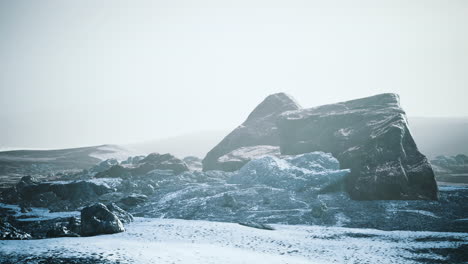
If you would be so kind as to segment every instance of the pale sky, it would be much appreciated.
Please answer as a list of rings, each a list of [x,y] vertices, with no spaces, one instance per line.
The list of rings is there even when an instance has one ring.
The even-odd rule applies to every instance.
[[[293,0],[179,1],[175,0],[157,1],[40,1],[0,0],[0,147],[56,148],[113,143],[128,143],[167,137],[204,130],[229,130],[240,124],[254,107],[270,93],[289,92],[304,108],[387,92],[399,93],[403,106],[409,116],[468,116],[468,1],[441,0],[335,1]]]

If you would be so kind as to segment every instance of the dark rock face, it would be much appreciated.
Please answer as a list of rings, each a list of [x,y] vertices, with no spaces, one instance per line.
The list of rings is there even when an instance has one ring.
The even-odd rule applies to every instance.
[[[244,123],[235,129],[207,154],[203,161],[203,171],[214,170],[220,170],[231,171],[238,168],[224,167],[222,163],[218,162],[218,158],[238,148],[259,145],[264,145],[279,146],[280,142],[279,134],[276,124],[281,113],[287,111],[300,109],[300,106],[289,96],[283,93],[279,93],[268,96],[260,105],[257,106]]]
[[[340,162],[342,168],[351,168],[351,173],[346,182],[347,191],[353,199],[363,199],[367,200],[382,199],[437,199],[438,191],[432,168],[424,155],[420,153],[410,133],[406,119],[405,113],[400,106],[397,94],[381,94],[375,96],[307,109],[287,112],[283,114],[278,123],[280,138],[281,153],[287,155],[299,154],[315,151],[322,151],[332,153]]]
[[[113,189],[106,186],[87,181],[55,182],[38,182],[33,178],[29,176],[26,176],[22,178],[18,184],[4,191],[1,195],[2,200],[6,203],[13,204],[20,204],[25,208],[29,206],[38,207],[47,207],[54,211],[67,210],[72,210],[91,201],[97,200],[100,195],[114,191]]]
[[[91,236],[103,234],[110,234],[117,233],[125,231],[122,223],[118,217],[113,213],[103,204],[98,203],[91,206],[84,208],[81,212],[81,236]]]

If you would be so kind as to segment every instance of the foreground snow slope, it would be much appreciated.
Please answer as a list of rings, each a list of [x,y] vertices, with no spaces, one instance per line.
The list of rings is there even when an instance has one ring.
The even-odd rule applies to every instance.
[[[357,229],[334,227],[274,225],[275,231],[261,230],[230,223],[184,220],[137,218],[135,222],[127,226],[127,231],[119,234],[82,238],[67,238],[21,241],[0,241],[0,263],[36,263],[27,261],[49,257],[71,259],[85,259],[93,263],[264,263],[429,263],[437,263],[442,262],[459,263],[464,261],[468,242],[468,233],[411,232],[407,231],[383,231],[368,229]]]

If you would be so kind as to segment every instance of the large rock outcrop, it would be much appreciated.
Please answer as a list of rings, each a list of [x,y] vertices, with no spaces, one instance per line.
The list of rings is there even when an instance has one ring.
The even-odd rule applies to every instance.
[[[283,114],[278,123],[280,139],[281,154],[292,155],[317,151],[331,152],[340,162],[342,168],[351,168],[351,173],[346,182],[346,189],[353,199],[437,199],[438,191],[432,168],[425,156],[420,153],[410,132],[405,114],[399,103],[399,97],[395,94],[381,94],[375,96],[307,109],[287,112]]]
[[[223,162],[217,161],[220,157],[234,150],[244,147],[260,145],[264,145],[279,146],[279,135],[276,123],[281,113],[287,111],[300,109],[300,106],[289,96],[284,93],[278,93],[269,96],[260,104],[254,109],[245,122],[230,133],[216,146],[207,154],[203,161],[203,170],[219,170],[232,171],[238,169],[238,166],[233,167]]]

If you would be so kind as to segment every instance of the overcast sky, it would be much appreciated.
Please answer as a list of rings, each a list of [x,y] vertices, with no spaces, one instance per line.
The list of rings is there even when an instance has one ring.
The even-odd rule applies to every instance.
[[[55,148],[112,143],[129,143],[189,133],[202,130],[229,130],[241,123],[255,106],[269,94],[284,91],[295,97],[302,106],[308,107],[388,92],[399,93],[408,116],[468,116],[468,1],[393,0],[343,1],[284,0],[188,1],[38,1],[0,0],[0,147]]]

